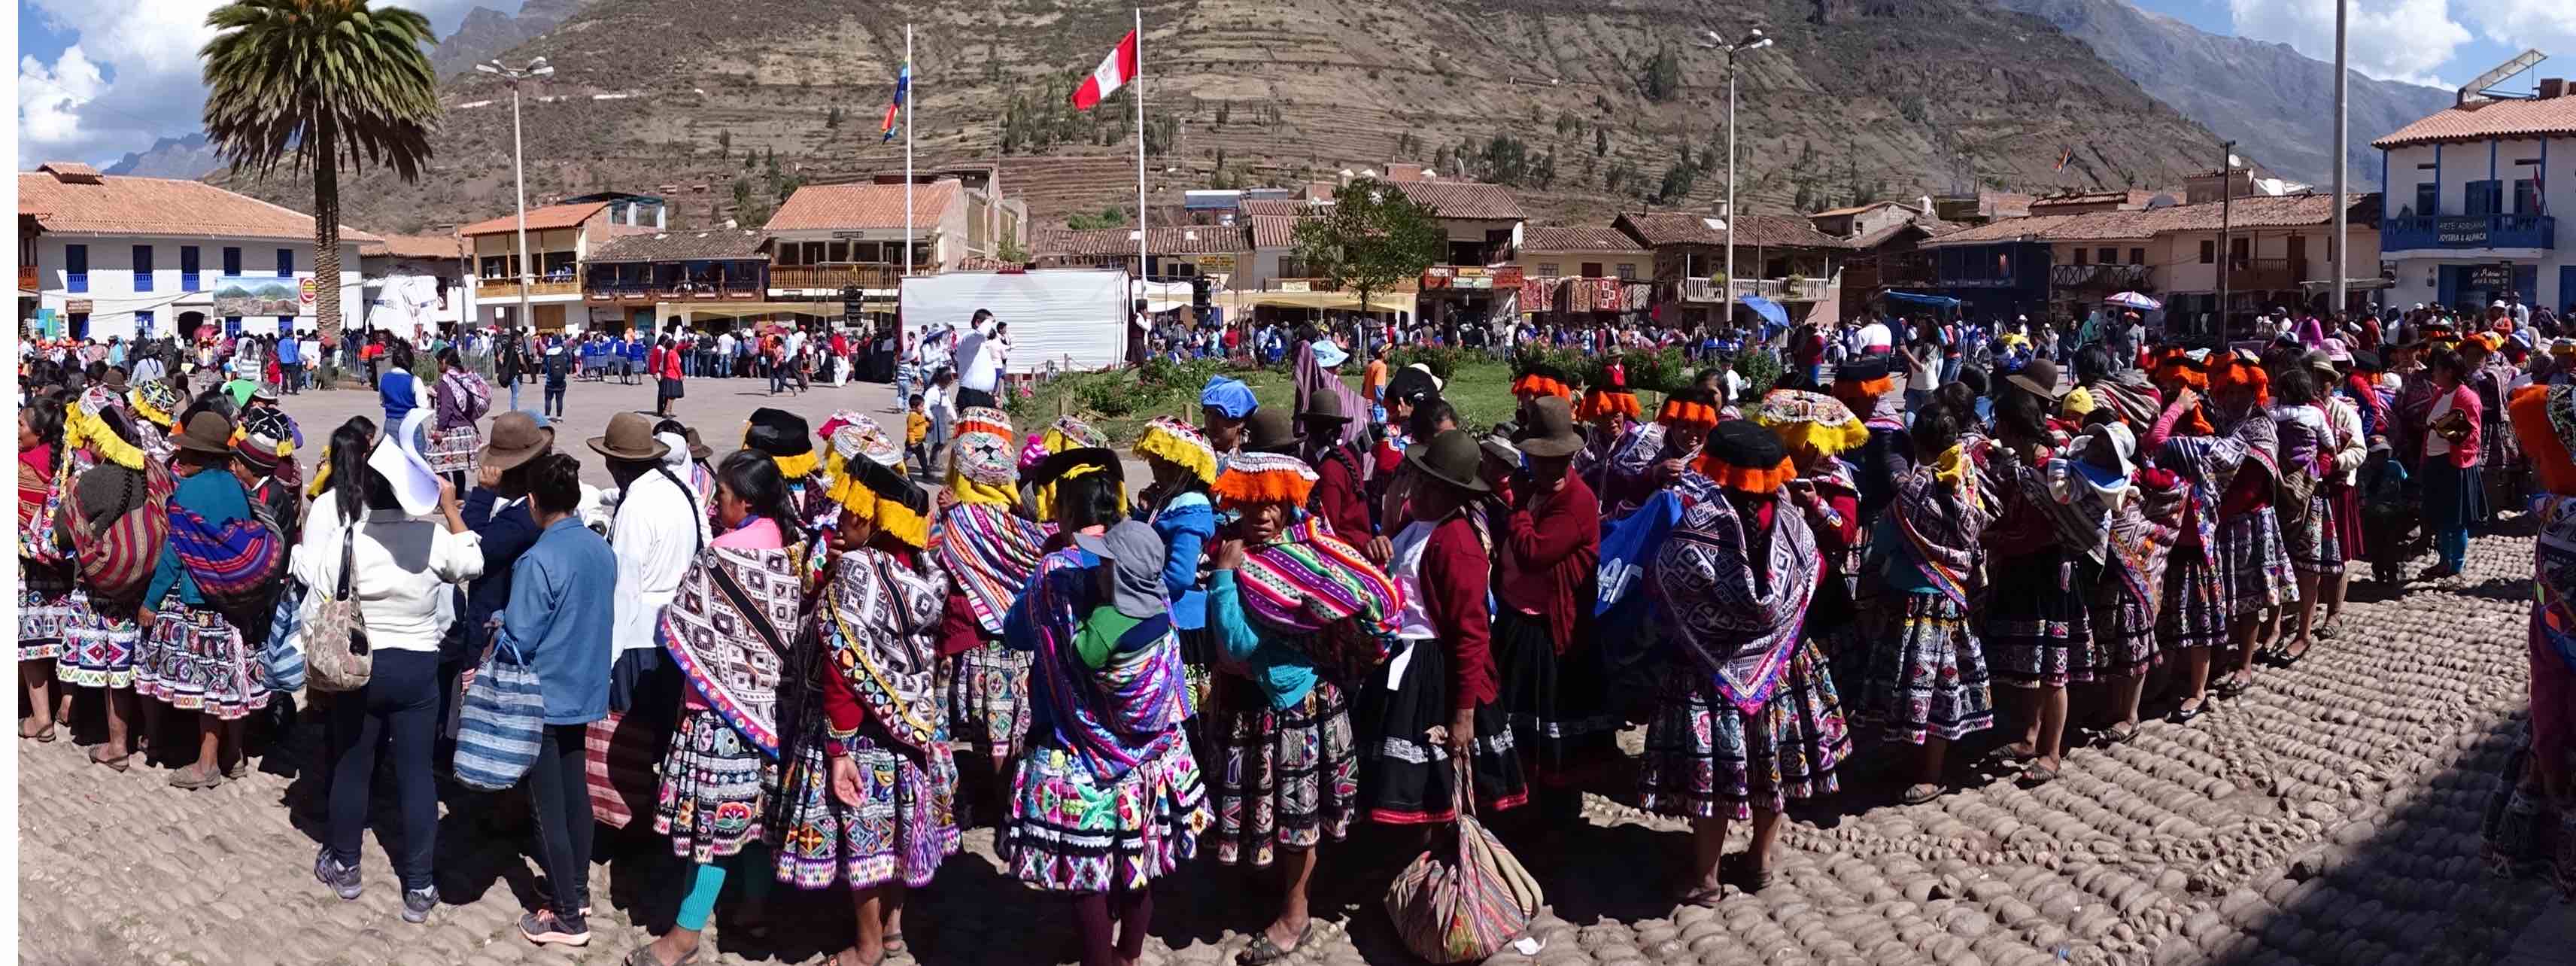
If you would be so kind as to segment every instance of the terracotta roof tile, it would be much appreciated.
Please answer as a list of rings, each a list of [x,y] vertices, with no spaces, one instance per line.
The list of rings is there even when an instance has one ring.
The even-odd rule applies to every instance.
[[[2441,110],[2372,142],[2373,146],[2384,149],[2415,144],[2500,137],[2564,135],[2576,134],[2576,96],[2563,95],[2555,98],[2498,100]]]
[[[531,209],[525,213],[525,228],[532,231],[549,230],[577,227],[591,217],[607,207],[607,202],[588,202],[573,204],[560,204]],[[514,233],[520,226],[518,213],[508,214],[467,225],[458,230],[460,235],[468,237],[501,233]]]
[[[1322,205],[1304,200],[1284,199],[1245,199],[1238,204],[1241,214],[1248,216],[1274,215],[1279,216],[1298,216],[1312,213]]]
[[[2020,241],[2076,241],[2145,239],[2164,232],[2217,231],[2223,219],[2234,228],[2295,227],[2330,223],[2333,211],[2332,195],[2296,195],[2238,198],[2224,213],[2218,201],[2138,211],[2105,211],[2060,215],[2037,215],[2001,220],[1940,235],[1926,245],[1939,246]],[[2351,224],[2368,226],[2377,222],[2381,196],[2375,193],[2354,195],[2347,216]]]
[[[779,209],[764,227],[766,231],[839,230],[902,228],[906,224],[904,204],[905,188],[903,184],[856,183],[801,186]],[[913,185],[912,222],[917,229],[935,226],[952,205],[960,203],[962,185],[954,180]]]
[[[766,238],[761,232],[731,229],[694,232],[663,232],[621,235],[591,250],[586,260],[590,262],[646,262],[762,258],[761,248]]]
[[[1624,252],[1645,250],[1645,245],[1615,226],[1532,226],[1524,229],[1522,250],[1538,252]]]
[[[1516,220],[1525,217],[1516,197],[1507,187],[1494,184],[1452,181],[1385,181],[1414,201],[1430,208],[1437,217],[1452,219],[1491,220]]]
[[[49,233],[312,240],[314,228],[311,216],[197,181],[102,175],[94,182],[66,182],[47,170],[19,174],[19,205],[22,213],[34,213],[39,224]],[[342,240],[361,244],[380,240],[378,236],[343,225]]]
[[[1231,253],[1245,251],[1242,227],[1200,225],[1151,229],[1146,241],[1149,254],[1172,255]],[[1051,230],[1038,232],[1030,250],[1033,256],[1098,255],[1133,254],[1138,247],[1134,229],[1102,229],[1098,230]]]
[[[1724,220],[1712,215],[1678,212],[1621,214],[1617,223],[1652,248],[1670,245],[1724,245],[1727,239]],[[1747,214],[1735,220],[1735,242],[1739,247],[1751,245],[1837,249],[1850,248],[1849,242],[1818,232],[1804,216]]]
[[[364,244],[361,248],[361,257],[379,257],[384,256],[419,259],[459,259],[463,257],[463,248],[459,237],[454,235],[418,235],[386,234],[378,241]]]
[[[1294,235],[1297,225],[1306,219],[1301,217],[1285,215],[1253,215],[1249,218],[1252,243],[1258,249],[1294,248],[1296,244]]]

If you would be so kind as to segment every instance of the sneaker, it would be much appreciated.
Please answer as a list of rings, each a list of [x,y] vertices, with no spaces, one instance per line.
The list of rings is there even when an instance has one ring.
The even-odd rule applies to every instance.
[[[359,871],[355,866],[344,866],[332,858],[326,846],[316,855],[315,874],[318,881],[332,888],[342,900],[354,900],[362,894],[362,884]]]
[[[418,924],[425,922],[430,911],[438,904],[439,896],[437,888],[433,885],[422,889],[414,890],[404,889],[402,918],[407,922]]]
[[[586,945],[591,937],[586,923],[578,919],[568,923],[561,920],[550,910],[524,914],[518,926],[524,938],[539,945],[560,944],[578,947]]]

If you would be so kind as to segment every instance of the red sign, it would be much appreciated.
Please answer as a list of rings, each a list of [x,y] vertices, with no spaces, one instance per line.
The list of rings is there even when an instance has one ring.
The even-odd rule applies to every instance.
[[[316,281],[311,277],[300,278],[300,301],[305,305],[309,306],[315,304],[317,297]]]

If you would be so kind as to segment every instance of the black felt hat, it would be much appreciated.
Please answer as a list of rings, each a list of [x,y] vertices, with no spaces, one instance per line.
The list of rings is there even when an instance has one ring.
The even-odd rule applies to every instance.
[[[808,422],[804,418],[780,409],[765,407],[755,410],[751,415],[744,439],[745,446],[776,458],[791,457],[807,454],[814,450],[814,443]]]
[[[1392,373],[1384,390],[1386,401],[1411,400],[1418,402],[1422,399],[1436,396],[1441,391],[1437,380],[1428,370],[1409,366]]]
[[[927,491],[892,468],[861,454],[847,458],[845,469],[857,483],[881,498],[901,504],[917,515],[927,516],[931,509],[931,501]]]
[[[1081,447],[1064,450],[1047,456],[1031,467],[1023,476],[1023,481],[1033,486],[1041,486],[1056,482],[1075,469],[1087,466],[1103,467],[1111,478],[1123,482],[1123,466],[1116,452],[1108,448]]]
[[[1873,355],[1847,361],[1837,364],[1834,378],[1838,382],[1866,382],[1890,376],[1890,364],[1886,357]]]
[[[1721,422],[1709,434],[1703,451],[1716,461],[1745,469],[1768,470],[1777,467],[1787,456],[1785,446],[1775,433],[1750,420],[1734,419]]]

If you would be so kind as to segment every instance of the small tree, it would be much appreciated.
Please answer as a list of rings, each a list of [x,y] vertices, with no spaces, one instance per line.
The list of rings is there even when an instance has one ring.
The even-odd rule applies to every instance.
[[[1025,265],[1029,260],[1028,251],[1019,243],[1016,223],[1005,219],[1000,226],[1000,233],[996,243],[994,255],[995,260],[1005,265]]]
[[[1369,311],[1371,295],[1445,260],[1446,237],[1432,211],[1385,182],[1360,177],[1338,191],[1336,204],[1329,216],[1301,222],[1294,232],[1299,259],[1337,287],[1356,290],[1363,311]]]
[[[1596,157],[1606,155],[1608,148],[1606,130],[1596,127],[1594,131],[1594,151]]]
[[[720,150],[719,157],[723,159],[729,158],[732,139],[730,130],[720,131],[717,138]]]
[[[825,127],[836,129],[842,123],[843,115],[841,108],[836,105],[828,109],[825,123]]]
[[[1678,57],[1669,47],[1661,50],[1648,62],[1643,83],[1643,91],[1649,99],[1658,102],[1669,101],[1681,91],[1681,77]]]

